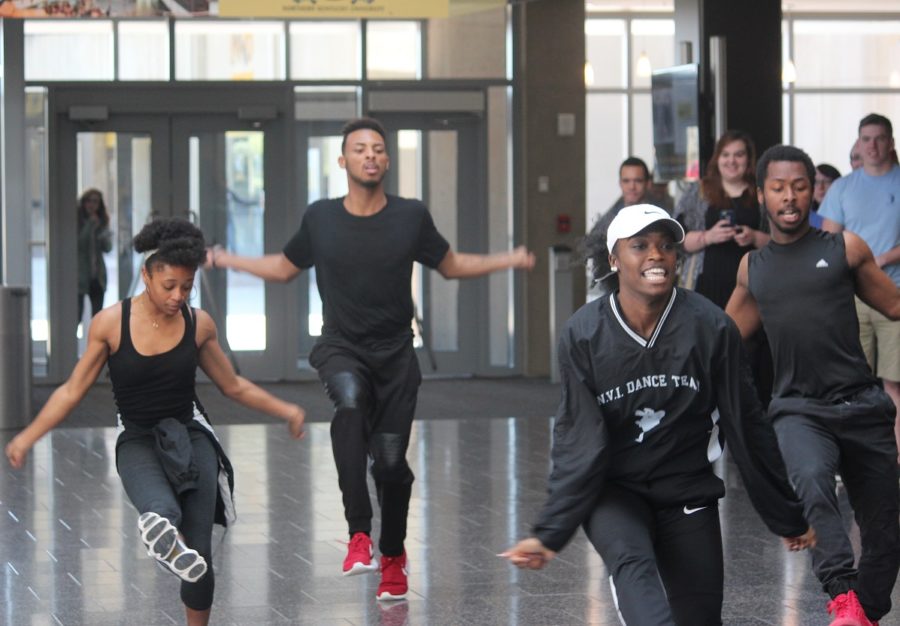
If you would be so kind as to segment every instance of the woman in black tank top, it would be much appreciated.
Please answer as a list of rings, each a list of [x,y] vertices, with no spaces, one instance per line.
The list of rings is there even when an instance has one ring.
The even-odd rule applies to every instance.
[[[202,232],[182,219],[164,219],[147,224],[134,239],[134,249],[145,254],[142,274],[146,291],[100,311],[90,326],[87,349],[66,382],[56,390],[32,422],[9,442],[5,452],[13,467],[22,468],[29,450],[75,408],[108,362],[118,412],[119,434],[116,446],[116,464],[126,492],[139,512],[138,532],[149,555],[182,580],[181,593],[189,626],[205,626],[209,622],[214,585],[211,557],[212,522],[226,523],[234,519],[230,489],[219,489],[221,472],[233,486],[230,466],[195,395],[195,374],[198,364],[224,395],[252,408],[286,420],[293,438],[302,438],[305,413],[300,406],[280,400],[236,373],[218,344],[215,324],[207,313],[188,306],[196,269],[207,259]]]

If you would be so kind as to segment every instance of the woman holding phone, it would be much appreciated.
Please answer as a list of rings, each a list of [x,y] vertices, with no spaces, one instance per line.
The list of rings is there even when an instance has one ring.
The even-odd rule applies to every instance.
[[[729,130],[720,137],[701,181],[688,189],[676,205],[674,216],[685,228],[684,252],[688,253],[681,271],[681,284],[706,296],[723,310],[735,286],[737,270],[742,256],[752,247],[759,248],[769,241],[769,235],[762,230],[765,224],[755,195],[755,146],[748,134],[737,130]]]

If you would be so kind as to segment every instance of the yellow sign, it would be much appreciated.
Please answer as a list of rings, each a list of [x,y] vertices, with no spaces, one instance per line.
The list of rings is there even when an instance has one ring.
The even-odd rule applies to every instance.
[[[224,17],[273,17],[293,19],[332,19],[336,18],[357,19],[416,19],[448,17],[450,0],[219,0],[219,16]]]

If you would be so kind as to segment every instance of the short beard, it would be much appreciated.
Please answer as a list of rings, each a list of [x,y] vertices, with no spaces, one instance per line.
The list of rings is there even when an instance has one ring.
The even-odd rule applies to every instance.
[[[376,189],[381,185],[383,181],[384,175],[376,180],[370,179],[362,179],[352,174],[349,174],[350,178],[357,184],[368,189]]]

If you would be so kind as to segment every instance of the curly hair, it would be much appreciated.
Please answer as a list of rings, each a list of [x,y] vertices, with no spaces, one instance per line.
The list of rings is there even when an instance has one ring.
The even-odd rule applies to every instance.
[[[148,272],[163,265],[167,265],[195,270],[205,261],[206,255],[205,241],[202,231],[190,222],[182,218],[160,218],[146,224],[133,240],[134,251],[141,253],[156,250],[143,261]]]
[[[609,252],[607,244],[607,234],[605,229],[598,228],[596,224],[588,234],[579,241],[577,257],[584,263],[590,265],[592,284],[603,283],[610,292],[618,288],[618,276],[611,271],[609,260]]]

